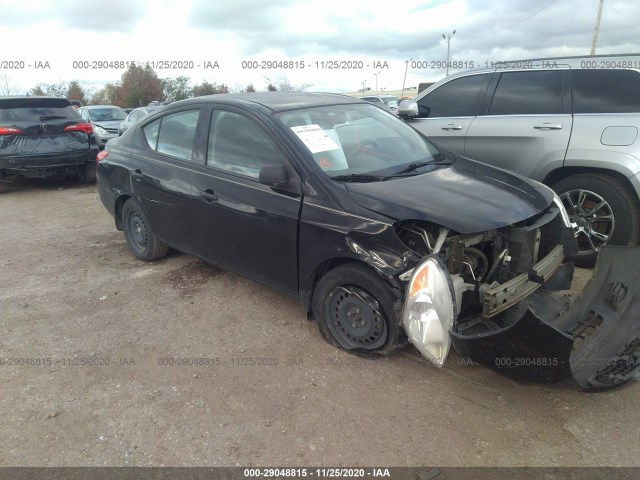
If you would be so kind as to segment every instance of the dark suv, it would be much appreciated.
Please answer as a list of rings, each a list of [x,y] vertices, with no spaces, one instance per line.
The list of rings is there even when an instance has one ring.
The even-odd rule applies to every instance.
[[[11,176],[22,176],[30,178],[45,178],[72,175],[79,176],[83,182],[90,183],[95,182],[96,158],[98,151],[91,124],[85,122],[67,99],[51,97],[0,97],[0,178]]]
[[[515,62],[499,69],[468,71],[453,75],[433,85],[416,97],[413,102],[403,102],[399,108],[399,116],[411,119],[410,124],[442,147],[453,152],[525,175],[553,187],[562,199],[574,225],[579,249],[577,263],[586,266],[593,264],[599,247],[606,244],[635,246],[640,238],[640,141],[637,136],[640,125],[640,70],[618,68],[574,68],[554,62]],[[595,61],[583,62],[576,66],[598,66]]]

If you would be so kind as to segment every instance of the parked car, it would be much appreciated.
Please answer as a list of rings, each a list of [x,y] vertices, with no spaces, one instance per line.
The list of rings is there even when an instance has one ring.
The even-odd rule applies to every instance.
[[[365,96],[361,99],[377,105],[382,104],[392,110],[397,110],[399,102],[399,98],[393,95],[372,95],[368,96]]]
[[[130,111],[124,121],[119,124],[118,130],[118,134],[121,135],[133,124],[139,121],[146,116],[157,107],[140,107]]]
[[[637,137],[640,126],[640,71],[620,69],[586,69],[557,66],[551,68],[543,63],[539,67],[468,71],[450,76],[430,87],[416,97],[415,102],[402,102],[399,115],[410,119],[410,124],[443,148],[499,167],[506,168],[549,185],[560,195],[574,225],[579,250],[576,259],[581,266],[592,266],[600,246],[608,244],[619,245],[636,245],[640,239],[640,141]]]
[[[126,119],[127,115],[120,107],[109,105],[82,106],[78,111],[86,121],[91,123],[94,128],[94,133],[99,148],[103,149],[106,143],[110,140],[118,137],[118,129],[121,122]]]
[[[598,273],[591,285],[571,310],[551,292],[570,287],[573,265],[562,260],[576,248],[572,229],[561,201],[550,188],[524,177],[455,155],[437,147],[403,121],[355,98],[326,94],[267,92],[242,95],[215,95],[180,101],[150,114],[108,145],[98,156],[98,188],[101,201],[114,218],[134,256],[145,261],[159,259],[172,247],[297,296],[328,342],[351,353],[367,356],[390,353],[409,341],[435,365],[444,365],[451,343],[464,356],[508,375],[545,381],[556,380],[572,373],[582,387],[607,387],[628,381],[640,365],[640,284],[640,248],[602,248]]]
[[[0,97],[0,177],[23,176],[29,178],[44,178],[77,175],[86,183],[95,182],[96,158],[98,151],[91,124],[84,121],[68,100],[63,98],[31,96]]]

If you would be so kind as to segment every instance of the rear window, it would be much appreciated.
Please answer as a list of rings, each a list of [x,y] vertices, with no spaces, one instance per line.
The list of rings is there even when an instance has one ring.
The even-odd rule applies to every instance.
[[[36,121],[36,122],[50,119],[50,117],[76,119],[80,116],[67,99],[55,98],[10,98],[8,99],[0,99],[0,121]]]
[[[640,112],[640,73],[629,70],[572,70],[574,112],[578,114],[583,113],[629,113]]]

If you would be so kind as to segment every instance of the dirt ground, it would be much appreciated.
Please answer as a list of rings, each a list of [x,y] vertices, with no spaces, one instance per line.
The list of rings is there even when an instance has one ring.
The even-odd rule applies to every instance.
[[[297,301],[269,288],[175,252],[159,262],[144,263],[129,254],[125,241],[99,200],[95,187],[65,183],[0,184],[0,376],[0,466],[427,466],[640,466],[638,438],[640,386],[637,381],[612,391],[589,393],[579,390],[570,380],[554,385],[520,384],[479,366],[462,365],[453,353],[446,367],[438,370],[424,363],[412,348],[379,361],[368,361],[343,353],[326,344]],[[590,273],[582,270],[576,280],[583,283]]]

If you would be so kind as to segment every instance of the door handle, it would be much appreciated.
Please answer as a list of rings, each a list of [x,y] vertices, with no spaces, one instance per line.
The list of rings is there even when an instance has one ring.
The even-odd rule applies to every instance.
[[[446,131],[453,130],[460,130],[463,128],[462,125],[461,125],[450,124],[441,128],[444,130],[448,130]]]
[[[558,130],[563,128],[563,125],[559,124],[544,123],[542,124],[533,125],[535,126],[533,128],[541,130]]]
[[[131,173],[132,176],[137,179],[141,179],[145,176],[144,175],[140,169],[137,169]]]
[[[218,200],[218,196],[214,193],[214,191],[210,189],[205,189],[207,190],[201,191],[199,193],[200,197],[204,199],[206,202],[211,203],[217,200]]]

